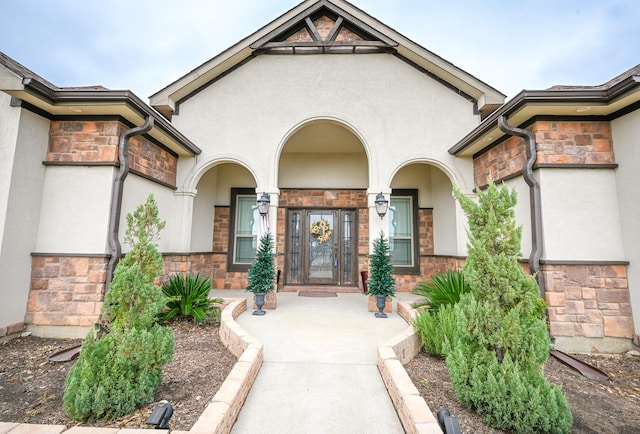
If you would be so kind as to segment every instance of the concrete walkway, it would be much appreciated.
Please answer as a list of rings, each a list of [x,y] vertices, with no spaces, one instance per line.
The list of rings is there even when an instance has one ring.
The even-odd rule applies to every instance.
[[[258,432],[263,433],[400,433],[404,432],[376,365],[377,359],[377,346],[406,329],[409,325],[393,311],[387,319],[379,319],[367,310],[367,297],[361,294],[340,294],[336,297],[317,298],[299,296],[295,293],[279,292],[277,310],[270,310],[262,317],[251,315],[252,295],[243,292],[214,290],[211,295],[229,297],[247,296],[249,310],[235,319],[241,326],[264,344],[264,363],[233,428],[232,433]],[[398,294],[400,301],[412,300],[412,294]]]

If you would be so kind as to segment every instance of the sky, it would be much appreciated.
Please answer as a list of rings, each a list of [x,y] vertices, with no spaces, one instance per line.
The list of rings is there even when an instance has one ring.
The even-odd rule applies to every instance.
[[[113,89],[128,89],[147,102],[148,97],[251,34],[298,4],[299,0],[75,0],[0,0],[0,50],[58,87],[100,85]],[[557,84],[574,85],[596,85],[601,84],[640,63],[640,0],[350,0],[354,5],[406,37],[495,88],[511,98],[523,89],[540,90]]]

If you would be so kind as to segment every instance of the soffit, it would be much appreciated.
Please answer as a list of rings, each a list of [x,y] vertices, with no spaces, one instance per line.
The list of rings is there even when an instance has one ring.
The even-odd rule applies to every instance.
[[[169,119],[179,103],[212,82],[257,55],[270,54],[369,53],[373,52],[392,53],[409,62],[438,80],[477,101],[479,110],[485,116],[502,104],[505,96],[495,89],[408,39],[349,3],[341,0],[309,0],[300,4],[259,30],[151,96],[151,105]],[[330,22],[322,17],[329,18]]]

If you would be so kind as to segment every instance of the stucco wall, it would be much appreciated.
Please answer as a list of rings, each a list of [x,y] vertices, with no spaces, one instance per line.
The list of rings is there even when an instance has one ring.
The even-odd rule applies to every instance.
[[[92,254],[103,254],[107,252],[108,242],[107,238],[112,184],[114,171],[114,167],[70,166],[47,166],[46,171],[36,251],[41,253]]]
[[[295,153],[293,154],[283,154],[280,160],[278,187],[285,188],[366,188],[368,181],[367,161],[364,153],[317,154],[307,153]]]
[[[2,214],[2,221],[0,241],[0,274],[3,280],[0,290],[3,306],[2,315],[0,315],[0,329],[23,321],[29,292],[31,263],[30,255],[36,244],[36,240],[44,174],[43,160],[46,152],[48,136],[49,121],[39,116],[21,109],[8,107],[8,101],[5,95],[0,98],[0,117],[3,121],[0,136],[1,159],[0,166],[0,185],[7,188],[0,188],[0,210]],[[20,153],[14,153],[19,146]]]
[[[422,157],[442,161],[457,173],[455,158],[446,153],[448,148],[479,122],[471,103],[414,68],[390,55],[312,55],[308,56],[259,56],[179,105],[179,115],[173,117],[174,124],[204,151],[198,158],[198,166],[217,158],[236,157],[246,162],[256,174],[258,186],[277,187],[278,153],[288,136],[307,121],[320,118],[334,119],[346,125],[361,139],[368,157],[370,188],[387,187],[393,172],[410,160]],[[191,174],[181,173],[178,182],[180,186]],[[464,183],[472,185],[471,176],[468,172]]]
[[[0,119],[2,119],[2,126],[0,129],[0,229],[0,247],[2,243],[6,226],[5,222],[8,206],[9,194],[15,154],[20,115],[20,110],[9,106],[10,100],[10,96],[0,91]]]
[[[414,162],[436,162],[467,191],[473,185],[469,162],[459,160],[448,154],[447,149],[479,122],[470,102],[411,66],[390,55],[362,55],[259,56],[181,103],[173,123],[203,151],[196,162],[179,163],[180,169],[189,168],[178,173],[178,186],[186,190],[193,189],[203,168],[216,161],[237,161],[247,166],[254,175],[257,189],[296,188],[365,188],[388,191],[395,172]],[[350,130],[362,143],[364,153],[344,154],[280,154],[290,137],[309,121],[328,118]],[[459,254],[455,239],[456,226],[453,200],[445,193],[438,195],[439,204],[448,216],[437,223],[443,232],[439,241],[441,252],[447,254]],[[194,207],[193,223],[198,225],[203,216],[196,216]],[[414,178],[409,188],[416,188],[422,181]],[[425,190],[427,202],[432,200],[434,194]],[[436,183],[446,180],[435,177]],[[319,158],[326,164],[317,165]]]
[[[523,258],[528,259],[532,248],[531,225],[530,195],[529,190],[529,186],[525,183],[523,176],[506,181],[504,184],[510,189],[515,189],[517,194],[517,203],[514,208],[516,217],[516,221],[519,226],[522,226],[521,253]],[[541,190],[541,195],[542,197],[547,190]],[[534,176],[539,176],[537,172],[534,172]],[[544,227],[543,229],[543,237],[544,235]]]
[[[181,233],[179,226],[181,221],[174,217],[174,208],[176,207],[177,199],[174,194],[174,190],[131,173],[125,181],[120,224],[120,240],[122,244],[122,250],[125,254],[131,247],[124,242],[124,236],[127,228],[126,215],[132,212],[140,205],[146,202],[148,195],[152,193],[157,204],[159,213],[159,218],[166,221],[166,226],[164,230],[160,232],[160,240],[157,241],[158,247],[161,252],[171,251],[176,251],[174,244],[180,241],[175,238]],[[111,185],[109,185],[109,192],[106,197],[110,197],[111,193]],[[103,235],[108,235],[105,230]],[[108,221],[108,211],[107,212],[107,223]]]
[[[590,169],[538,169],[541,186],[542,216],[545,245],[544,257],[548,260],[575,260],[612,261],[625,259],[622,242],[615,175],[612,170]]]
[[[640,201],[638,197],[638,167],[640,167],[640,111],[636,111],[611,122],[615,157],[619,166],[615,173],[615,177],[620,215],[620,227],[623,235],[622,239],[625,259],[630,262],[628,269],[628,280],[635,330],[636,335],[640,333],[640,231],[638,227],[640,220]]]

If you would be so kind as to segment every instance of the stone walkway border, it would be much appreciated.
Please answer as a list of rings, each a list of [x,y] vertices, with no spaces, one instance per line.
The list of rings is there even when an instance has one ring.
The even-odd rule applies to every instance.
[[[395,336],[378,347],[378,367],[386,387],[403,426],[407,434],[442,434],[442,431],[435,417],[406,372],[404,365],[409,362],[420,352],[422,345],[421,340],[413,325],[416,312],[408,302],[397,302],[397,313],[410,325],[405,331]]]

